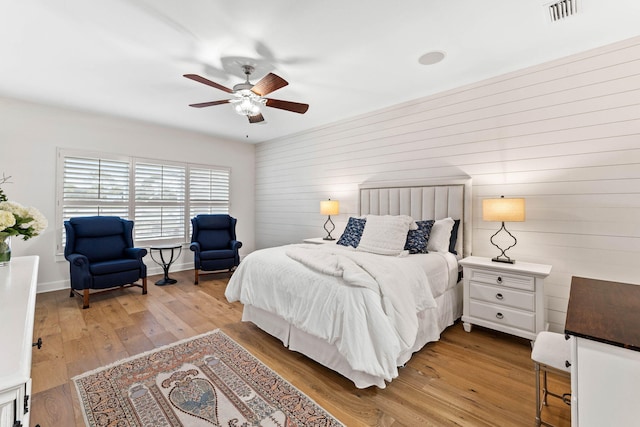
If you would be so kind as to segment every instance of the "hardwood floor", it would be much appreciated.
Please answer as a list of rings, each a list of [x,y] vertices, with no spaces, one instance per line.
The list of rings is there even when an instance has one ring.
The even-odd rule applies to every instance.
[[[161,276],[149,277],[149,294],[142,296],[139,287],[91,297],[91,308],[82,310],[80,297],[70,298],[67,290],[37,295],[34,338],[43,337],[43,349],[33,349],[31,426],[70,427],[84,425],[76,390],[69,378],[132,355],[218,328],[242,345],[258,358],[348,426],[534,426],[535,381],[529,341],[477,327],[467,334],[459,322],[444,332],[439,342],[431,343],[416,354],[386,389],[357,389],[350,381],[297,353],[285,349],[280,342],[249,323],[241,322],[242,304],[229,304],[223,296],[229,274],[202,275],[199,286],[193,285],[193,270],[170,273],[178,284],[161,287],[153,285]],[[545,419],[559,426],[570,426],[570,408],[551,397]],[[568,380],[558,380],[550,376],[550,389],[569,391]]]

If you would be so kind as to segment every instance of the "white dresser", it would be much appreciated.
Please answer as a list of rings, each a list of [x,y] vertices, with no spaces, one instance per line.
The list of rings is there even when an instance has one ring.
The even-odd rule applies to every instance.
[[[0,427],[8,427],[29,426],[30,411],[31,377],[31,371],[35,302],[36,298],[37,276],[39,258],[34,256],[12,258],[9,266],[0,267],[0,341],[3,347],[0,353]]]
[[[535,340],[538,332],[547,329],[544,307],[544,278],[549,275],[551,269],[550,265],[528,263],[518,261],[514,264],[495,262],[488,258],[472,256],[459,261],[463,268],[464,289],[462,318],[465,330],[470,333],[473,324],[533,340]]]

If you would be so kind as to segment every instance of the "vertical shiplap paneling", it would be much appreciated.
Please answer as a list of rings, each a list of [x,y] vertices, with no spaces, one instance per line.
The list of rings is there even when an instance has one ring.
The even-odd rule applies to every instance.
[[[500,225],[481,221],[481,199],[501,195],[527,198],[527,221],[507,225],[519,241],[510,254],[517,259],[554,265],[545,285],[545,305],[551,329],[562,331],[572,274],[640,284],[640,176],[640,37],[399,105],[300,134],[256,146],[256,240],[258,248],[299,241],[306,237],[321,236],[324,219],[319,213],[319,200],[329,198],[341,200],[341,214],[334,219],[339,236],[349,216],[358,213],[358,184],[367,181],[454,177],[465,175],[473,177],[474,255],[493,256],[497,252],[488,240]]]

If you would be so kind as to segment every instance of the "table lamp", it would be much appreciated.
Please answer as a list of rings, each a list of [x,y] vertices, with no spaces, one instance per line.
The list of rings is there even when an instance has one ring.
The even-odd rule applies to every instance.
[[[501,251],[501,254],[491,260],[495,262],[515,263],[515,260],[507,256],[505,252],[516,245],[517,239],[505,228],[505,222],[523,222],[525,219],[525,199],[521,198],[505,198],[502,195],[501,198],[493,199],[484,199],[482,202],[482,219],[485,221],[495,221],[502,222],[501,228],[494,234],[490,238],[491,243]],[[494,242],[494,238],[504,230],[513,241],[513,244],[504,249]]]
[[[324,228],[328,235],[322,239],[324,240],[336,240],[331,236],[331,232],[335,229],[335,225],[333,223],[331,219],[331,215],[337,215],[339,212],[339,201],[330,199],[328,200],[320,202],[320,214],[329,216],[324,225]],[[328,224],[330,224],[331,228],[329,231]]]

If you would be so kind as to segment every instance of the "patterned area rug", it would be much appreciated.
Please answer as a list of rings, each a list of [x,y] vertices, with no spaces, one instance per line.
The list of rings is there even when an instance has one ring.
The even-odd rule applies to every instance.
[[[229,427],[260,426],[286,427],[303,426],[343,426],[339,422],[309,398],[259,361],[240,345],[220,331],[208,333],[117,362],[111,365],[73,378],[79,394],[87,426],[225,426]]]

